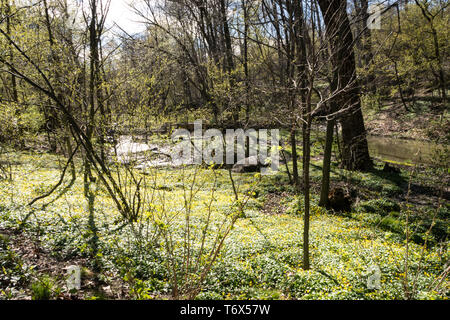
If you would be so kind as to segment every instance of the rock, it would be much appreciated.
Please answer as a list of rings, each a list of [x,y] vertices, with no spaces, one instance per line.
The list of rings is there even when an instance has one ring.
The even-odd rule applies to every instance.
[[[119,142],[114,149],[111,150],[111,154],[117,154],[117,161],[122,164],[126,165],[134,162],[146,160],[145,152],[151,152],[155,153],[159,150],[157,145],[152,145],[141,143],[137,143],[133,142],[132,137],[125,136],[120,138]]]
[[[267,164],[263,163],[259,160],[258,156],[251,156],[253,157],[249,157],[237,162],[232,168],[232,172],[237,173],[259,172],[261,168],[269,166]]]
[[[334,210],[340,212],[345,211],[343,212],[348,212],[351,210],[352,200],[351,196],[341,188],[337,187],[338,188],[333,188],[329,194],[329,207]]]

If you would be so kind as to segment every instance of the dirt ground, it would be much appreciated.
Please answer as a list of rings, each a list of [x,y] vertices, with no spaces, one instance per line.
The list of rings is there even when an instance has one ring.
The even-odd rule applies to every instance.
[[[397,137],[398,138],[423,140],[430,141],[436,141],[439,137],[440,143],[450,143],[450,110],[449,106],[437,106],[434,108],[415,108],[410,106],[408,112],[401,104],[395,103],[391,103],[390,105],[378,110],[364,111],[365,117],[366,127],[370,135]],[[442,135],[443,131],[447,134]]]

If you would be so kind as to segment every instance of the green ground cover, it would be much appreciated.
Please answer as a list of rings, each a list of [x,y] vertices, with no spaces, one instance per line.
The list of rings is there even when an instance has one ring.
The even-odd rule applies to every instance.
[[[448,298],[449,282],[440,278],[449,257],[447,250],[430,238],[432,246],[420,241],[408,241],[408,275],[405,275],[406,248],[404,215],[399,205],[388,200],[362,200],[352,213],[334,214],[313,205],[311,228],[311,251],[312,271],[303,271],[301,265],[303,224],[302,219],[302,203],[285,182],[285,172],[273,177],[261,177],[253,174],[235,175],[235,182],[240,196],[245,197],[252,190],[244,214],[240,216],[224,243],[224,247],[204,281],[197,299],[401,299],[405,297],[405,283],[415,298]],[[153,210],[148,211],[133,225],[124,224],[109,197],[100,186],[97,190],[95,222],[98,249],[95,258],[101,266],[99,277],[102,282],[120,284],[131,298],[142,299],[170,297],[174,279],[167,259],[173,259],[158,228],[171,228],[176,256],[181,258],[186,240],[186,208],[183,204],[186,192],[197,170],[196,192],[191,205],[190,226],[192,254],[198,254],[202,232],[206,226],[205,214],[212,213],[204,246],[212,248],[216,234],[221,232],[223,223],[229,220],[235,202],[227,171],[202,168],[185,168],[180,175],[179,169],[162,169],[151,175],[154,191]],[[4,180],[0,184],[0,230],[18,230],[39,242],[42,250],[58,260],[85,259],[87,271],[92,267],[92,231],[82,188],[82,177],[78,178],[72,188],[58,198],[58,193],[34,206],[34,211],[25,205],[32,199],[46,191],[59,179],[58,158],[49,154],[16,153],[13,183]],[[21,257],[8,249],[8,239],[3,240],[2,260],[1,295],[5,298],[11,295],[11,289],[19,281],[23,293],[37,291],[33,277],[40,279],[47,275],[21,261]],[[368,198],[399,193],[397,182],[367,173],[352,174],[352,181],[367,189]],[[284,212],[275,214],[261,210],[272,194],[283,194],[279,204],[285,208]],[[367,288],[370,268],[377,265],[381,272],[381,287],[377,290]],[[440,213],[443,224],[448,220],[448,205]],[[56,282],[64,292],[64,276],[56,275]],[[178,274],[183,275],[183,261],[174,262]],[[102,294],[89,292],[83,298],[102,298]],[[337,180],[344,172],[334,167],[333,176]],[[211,190],[215,184],[214,202],[210,206]],[[207,262],[201,256],[200,265]],[[318,179],[319,169],[313,171]],[[318,202],[313,196],[313,204]]]

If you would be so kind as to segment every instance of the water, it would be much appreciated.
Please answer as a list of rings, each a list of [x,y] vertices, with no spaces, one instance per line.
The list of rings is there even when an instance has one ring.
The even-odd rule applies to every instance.
[[[391,137],[367,136],[369,150],[371,157],[398,162],[412,164],[434,165],[439,162],[442,166],[448,165],[448,159],[437,160],[437,153],[444,151],[444,146],[430,142],[415,140],[408,140]],[[127,157],[135,157],[140,153],[147,151],[151,151],[152,153],[166,155],[160,159],[152,159],[152,162],[145,163],[145,166],[178,166],[170,159],[170,147],[165,147],[133,142],[132,137],[123,136],[120,139],[117,149],[119,160],[126,162]]]
[[[367,137],[369,150],[372,157],[380,158],[383,160],[388,160],[412,164],[431,164],[436,163],[438,152],[444,150],[444,146],[430,142],[414,140],[408,140],[389,137],[369,136]]]

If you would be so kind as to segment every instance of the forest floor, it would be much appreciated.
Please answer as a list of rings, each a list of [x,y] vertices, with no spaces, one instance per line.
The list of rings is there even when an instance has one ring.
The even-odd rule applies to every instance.
[[[322,142],[313,137],[311,233],[311,254],[312,268],[309,272],[302,269],[303,196],[297,195],[290,184],[284,166],[277,175],[259,177],[252,174],[235,174],[235,182],[239,196],[243,198],[253,190],[244,212],[226,239],[223,249],[202,286],[198,299],[405,299],[405,285],[417,299],[449,299],[450,284],[445,273],[449,266],[448,240],[450,212],[447,168],[398,166],[394,172],[384,172],[384,162],[377,162],[374,170],[364,173],[345,171],[333,163],[331,178],[333,187],[341,187],[352,196],[353,204],[350,212],[327,211],[317,206],[320,187]],[[64,161],[57,156],[36,150],[11,154],[13,180],[0,180],[0,265],[0,299],[170,299],[173,278],[167,264],[171,255],[157,231],[162,223],[146,212],[135,225],[123,225],[113,203],[103,187],[97,187],[95,219],[97,242],[96,254],[92,250],[92,233],[83,192],[81,173],[70,190],[57,193],[35,205],[33,210],[26,204],[33,198],[46,192],[58,179]],[[164,207],[172,222],[170,226],[177,248],[183,248],[186,216],[182,205],[187,184],[196,176],[198,188],[191,211],[192,234],[205,229],[205,213],[212,207],[207,246],[210,251],[213,236],[233,208],[234,197],[227,171],[193,167],[186,170],[170,168],[155,170],[155,175],[145,176],[155,181],[152,188],[159,195],[154,204],[158,209]],[[70,265],[82,266],[82,288],[75,293],[67,290],[65,268]],[[368,288],[368,280],[373,266],[380,268],[381,282],[379,290]],[[217,182],[212,206],[208,207],[213,181]],[[177,260],[174,268],[183,275],[182,261]],[[410,234],[408,252],[405,245],[405,232],[408,228]],[[199,248],[199,233],[191,248]],[[95,273],[93,261],[100,265],[100,271]],[[70,178],[66,177],[63,185],[68,185]],[[406,253],[409,267],[405,270]]]

